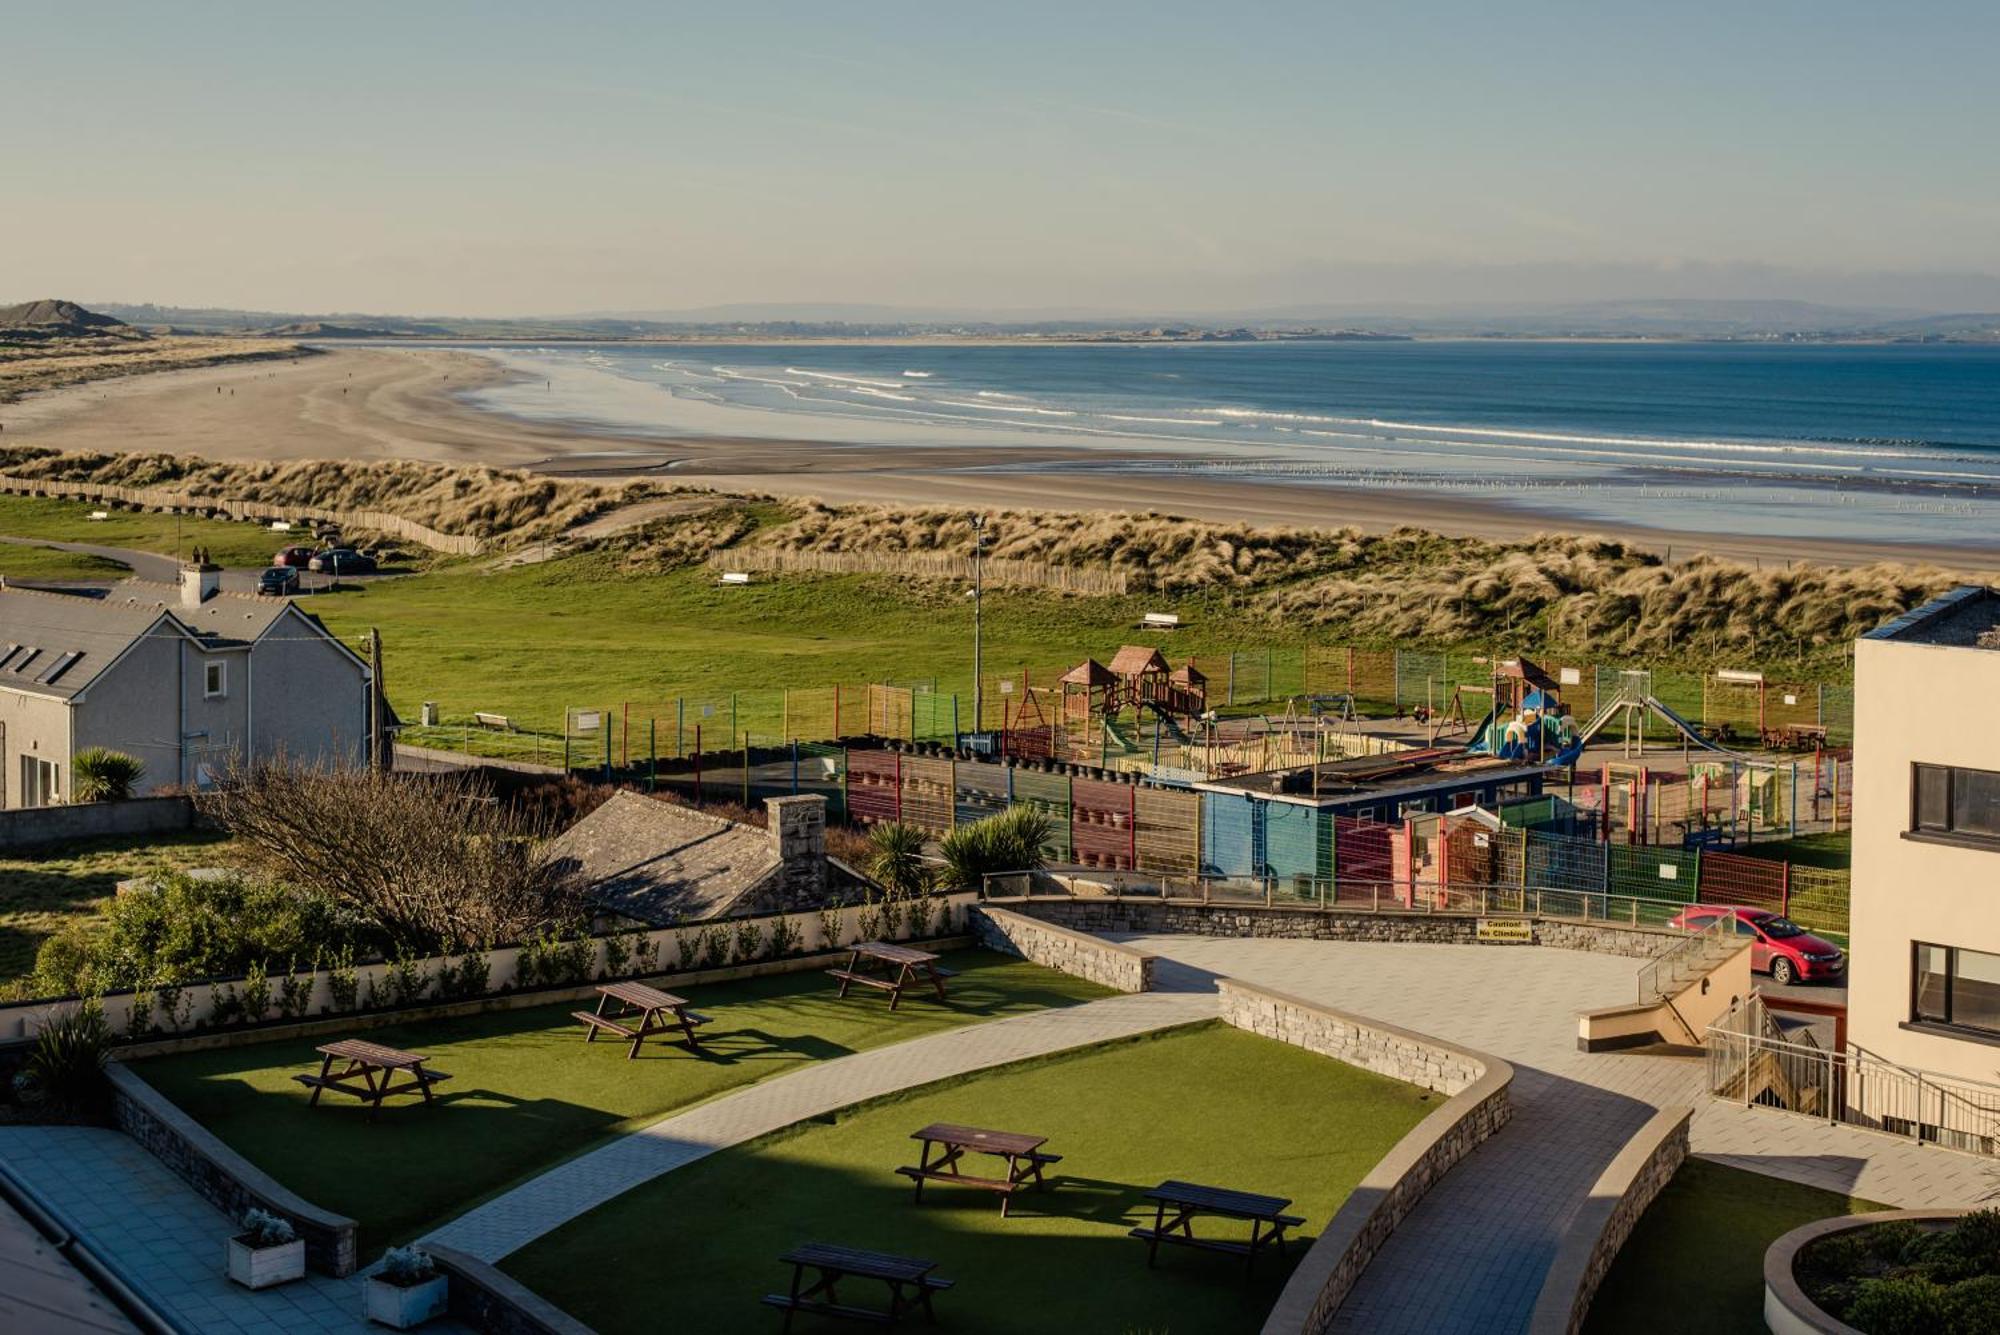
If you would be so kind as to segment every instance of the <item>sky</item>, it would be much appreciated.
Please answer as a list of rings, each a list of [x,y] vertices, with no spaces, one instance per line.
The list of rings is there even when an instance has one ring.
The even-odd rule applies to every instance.
[[[1554,302],[1668,296],[1782,298],[1928,309],[2000,308],[1999,6],[1986,3],[1607,2],[1199,3],[652,3],[34,4],[0,0],[0,301],[43,297],[310,312],[488,315],[687,310],[743,303],[862,303],[937,310],[1189,313],[1316,306]]]

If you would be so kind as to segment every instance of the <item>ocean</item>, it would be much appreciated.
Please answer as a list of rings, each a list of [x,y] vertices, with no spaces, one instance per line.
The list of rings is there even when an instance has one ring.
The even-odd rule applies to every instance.
[[[635,436],[814,439],[837,444],[999,446],[1014,457],[997,465],[983,453],[978,468],[1074,471],[1083,502],[1106,473],[1154,473],[1408,491],[1417,523],[1423,494],[1448,495],[1544,514],[1553,522],[1763,536],[1848,534],[1860,540],[2000,545],[2000,346],[1300,341],[1153,345],[621,345],[479,348],[523,377],[471,396],[485,409]],[[1039,459],[1051,446],[1084,447],[1083,459]]]

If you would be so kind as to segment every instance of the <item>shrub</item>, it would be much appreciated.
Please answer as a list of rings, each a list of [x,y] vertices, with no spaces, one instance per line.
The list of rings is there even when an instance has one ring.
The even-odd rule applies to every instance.
[[[632,933],[630,955],[633,976],[646,976],[658,972],[658,944],[649,931],[639,930]]]
[[[838,948],[843,943],[844,913],[844,901],[836,899],[830,903],[821,906],[818,911],[819,942],[820,948],[829,950]]]
[[[174,1032],[180,1032],[186,1028],[191,1018],[193,999],[184,986],[170,976],[162,976],[156,987],[159,1010]]]
[[[278,981],[278,1008],[281,1017],[292,1020],[303,1019],[309,1005],[318,969],[316,954],[314,966],[303,974],[298,971],[295,959],[288,961],[287,971]]]
[[[131,798],[146,771],[144,763],[130,755],[103,747],[91,747],[76,753],[72,759],[72,796],[79,802],[123,801]]]
[[[735,963],[742,964],[752,962],[758,957],[765,939],[764,929],[759,923],[749,920],[739,920],[734,929]]]
[[[701,929],[690,927],[683,927],[675,929],[674,938],[678,969],[683,972],[692,971],[699,966],[704,942],[704,935]]]
[[[245,1212],[241,1220],[241,1240],[250,1247],[259,1249],[289,1244],[297,1239],[296,1230],[288,1218],[253,1207]]]
[[[388,1249],[384,1254],[376,1275],[386,1282],[401,1287],[408,1287],[427,1280],[435,1274],[435,1266],[429,1254],[416,1247],[397,1247]]]
[[[430,990],[431,981],[427,967],[417,958],[405,952],[400,951],[383,977],[384,1002],[389,1006],[396,1007],[410,1005],[423,999]]]
[[[336,1012],[352,1011],[357,1008],[359,986],[352,945],[342,948],[329,970],[329,987],[332,1010]]]
[[[711,969],[723,967],[728,961],[731,939],[728,929],[717,923],[701,930],[700,967]]]
[[[1945,1300],[1947,1319],[1944,1328],[1956,1335],[2000,1335],[2000,1274],[1987,1273],[1964,1280],[1948,1288]]]
[[[491,969],[490,959],[484,950],[469,950],[460,956],[455,967],[448,963],[440,967],[439,994],[449,999],[472,999],[485,995],[490,981]]]
[[[153,1031],[152,1017],[157,1004],[157,995],[151,988],[142,988],[134,991],[130,998],[126,1023],[126,1038],[130,1041],[139,1041]]]
[[[1919,1278],[1886,1278],[1861,1281],[1854,1301],[1848,1307],[1842,1319],[1872,1335],[1931,1335],[1948,1328],[1945,1290],[1930,1281]]]
[[[773,961],[801,952],[803,945],[803,929],[788,917],[781,917],[773,921],[766,956]]]
[[[909,931],[912,939],[920,939],[930,936],[932,929],[932,920],[935,909],[939,902],[934,896],[923,895],[910,901],[908,910],[909,916]]]
[[[880,935],[883,918],[882,910],[872,891],[865,894],[863,901],[856,915],[856,941],[867,942],[880,939]]]
[[[626,938],[619,933],[604,938],[604,962],[601,976],[606,979],[614,979],[624,975],[628,966],[630,954],[630,947]]]
[[[586,934],[564,941],[553,941],[550,957],[554,971],[551,981],[572,985],[588,982],[596,955],[596,941]]]
[[[930,873],[922,860],[927,836],[917,827],[899,822],[885,822],[875,826],[869,836],[871,851],[867,871],[893,896],[919,893],[928,888]]]
[[[955,827],[939,845],[945,866],[942,880],[946,888],[980,891],[988,874],[1040,870],[1045,864],[1043,850],[1052,832],[1048,814],[1030,806],[1015,806],[969,825]]]
[[[24,1067],[28,1082],[45,1104],[60,1112],[79,1113],[96,1110],[103,1105],[109,1088],[103,1070],[111,1038],[100,1004],[93,998],[55,1014],[41,1026]]]
[[[884,899],[880,913],[883,939],[892,941],[902,935],[906,912],[906,905],[902,898],[893,893]]]
[[[271,991],[264,960],[259,959],[248,967],[241,991],[243,1016],[247,1023],[256,1023],[264,1019],[269,1010]]]

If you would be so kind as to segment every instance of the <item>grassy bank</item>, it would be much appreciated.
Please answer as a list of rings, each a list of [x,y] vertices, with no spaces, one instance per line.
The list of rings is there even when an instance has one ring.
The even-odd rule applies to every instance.
[[[123,563],[98,556],[33,545],[0,542],[0,577],[17,580],[80,581],[118,580],[131,572]]]
[[[171,556],[183,555],[197,546],[209,549],[214,560],[228,566],[264,566],[284,542],[284,537],[257,525],[199,518],[111,509],[89,502],[0,495],[0,533],[8,536],[83,543],[140,550]],[[0,561],[13,557],[14,548],[0,543]],[[94,522],[88,515],[105,508],[108,518]]]

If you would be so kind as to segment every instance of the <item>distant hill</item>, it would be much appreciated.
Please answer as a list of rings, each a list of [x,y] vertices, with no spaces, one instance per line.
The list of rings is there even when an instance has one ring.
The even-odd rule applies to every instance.
[[[42,299],[0,308],[0,337],[17,341],[25,339],[90,338],[110,337],[142,339],[148,336],[114,317],[93,312],[67,300]]]
[[[257,331],[260,336],[287,338],[361,339],[398,337],[405,336],[405,331],[387,328],[344,325],[325,321],[311,320],[286,323]]]

